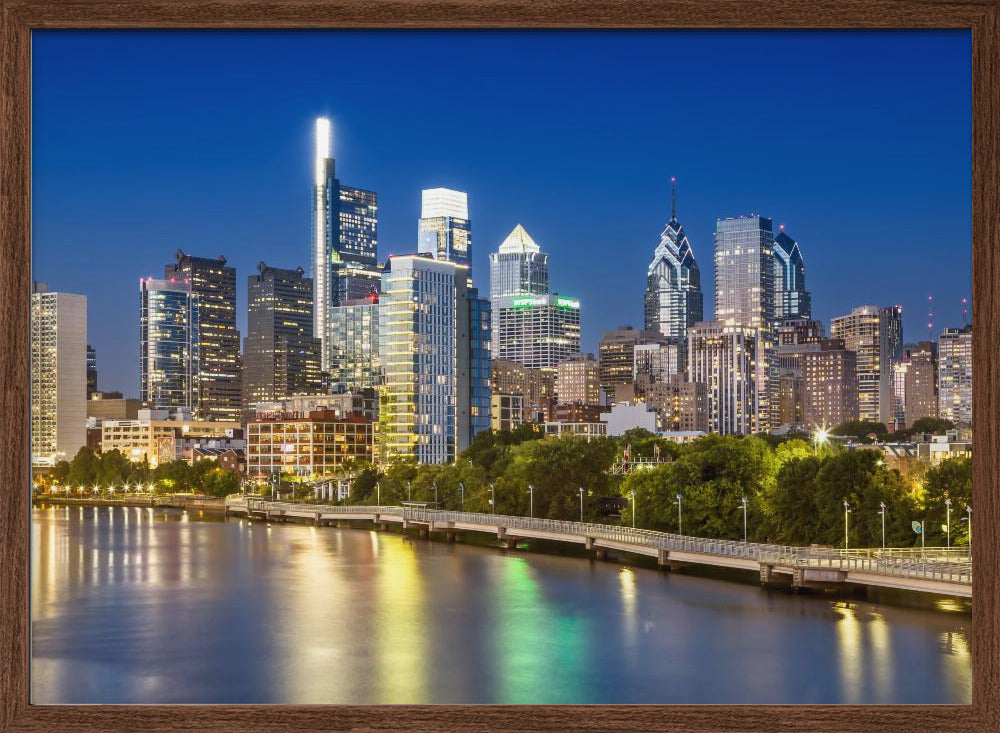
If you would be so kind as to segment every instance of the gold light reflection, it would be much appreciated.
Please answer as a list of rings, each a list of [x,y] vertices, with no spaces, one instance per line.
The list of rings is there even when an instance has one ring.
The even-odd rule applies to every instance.
[[[893,658],[890,631],[887,621],[882,613],[872,612],[871,619],[865,626],[869,641],[868,646],[871,651],[872,684],[875,694],[875,702],[882,703],[891,702],[893,673]]]
[[[638,642],[637,594],[635,572],[632,568],[622,566],[618,575],[624,620],[624,634],[627,645],[634,647]]]
[[[372,631],[375,644],[377,701],[384,704],[424,703],[429,699],[427,671],[430,652],[427,623],[424,614],[427,604],[423,583],[423,573],[413,545],[397,537],[381,538],[373,532],[373,547],[380,557],[377,567],[376,591],[377,595],[375,621]]]
[[[846,704],[860,704],[863,685],[863,661],[861,653],[861,625],[851,604],[845,603],[836,603],[833,607],[839,618],[836,623],[837,657],[839,664],[840,685],[842,692],[842,702]]]

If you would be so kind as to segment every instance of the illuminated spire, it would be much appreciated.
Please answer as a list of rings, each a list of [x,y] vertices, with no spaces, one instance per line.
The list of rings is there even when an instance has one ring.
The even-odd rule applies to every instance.
[[[315,185],[319,186],[324,185],[327,173],[326,166],[326,161],[332,157],[332,126],[330,120],[325,117],[318,117],[315,123],[315,154],[314,158],[315,168]]]
[[[672,197],[672,207],[671,220],[676,222],[676,177],[671,177]]]

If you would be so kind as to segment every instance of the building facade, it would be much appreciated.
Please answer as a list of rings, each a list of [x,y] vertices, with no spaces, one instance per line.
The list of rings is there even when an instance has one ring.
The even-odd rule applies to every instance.
[[[431,255],[435,259],[453,262],[468,267],[471,278],[472,257],[471,226],[468,211],[467,193],[443,188],[422,190],[421,216],[418,226],[418,252]]]
[[[176,411],[141,409],[135,419],[121,419],[105,420],[100,424],[102,452],[117,451],[132,463],[147,463],[151,469],[161,464],[184,459],[184,447],[189,447],[202,440],[234,439],[240,437],[243,428],[239,421],[213,421],[195,420],[186,408]]]
[[[587,354],[574,357],[558,364],[556,369],[555,392],[556,398],[560,404],[600,405],[600,374],[599,365],[592,354]]]
[[[671,218],[662,231],[652,259],[647,270],[647,284],[644,301],[645,330],[657,331],[680,346],[682,351],[686,346],[687,330],[694,324],[703,320],[703,294],[701,290],[700,272],[687,236],[676,217],[676,180],[672,179],[672,201]]]
[[[845,348],[843,339],[825,339],[814,345],[818,348],[801,353],[801,367],[804,381],[803,396],[803,423],[807,429],[827,428],[858,419],[857,356],[855,352]]]
[[[705,383],[686,381],[684,375],[676,375],[665,381],[652,383],[644,389],[644,399],[657,410],[660,416],[660,423],[663,430],[673,432],[689,432],[694,431],[705,432],[709,431],[709,422],[707,388]]]
[[[528,296],[503,296],[493,300],[494,352],[495,358],[514,361],[532,369],[555,370],[558,364],[580,354],[580,303],[576,299],[555,294]]]
[[[343,415],[322,410],[312,412],[304,417],[288,417],[251,420],[247,426],[247,477],[253,480],[265,481],[281,476],[307,481],[317,481],[334,477],[347,461],[371,463],[374,455],[374,425],[371,420],[355,414]]]
[[[774,256],[773,265],[774,269],[775,307],[775,320],[779,321],[787,319],[811,319],[811,296],[805,286],[805,269],[801,251],[797,242],[786,234],[782,225],[779,233],[774,239]]]
[[[43,283],[34,283],[31,298],[30,315],[31,339],[30,343],[31,431],[32,465],[52,465],[61,460],[72,460],[79,449],[87,444],[86,421],[87,386],[87,298],[83,295],[48,291]]]
[[[367,299],[347,301],[331,308],[327,342],[330,352],[328,356],[330,389],[334,391],[355,391],[380,386],[382,377],[379,360],[379,295],[373,292]]]
[[[542,423],[552,418],[555,401],[555,388],[556,374],[549,370],[529,369],[518,363],[509,360],[493,359],[491,363],[490,385],[492,395],[520,396],[522,407],[522,422]]]
[[[86,396],[88,400],[98,391],[97,358],[95,349],[90,344],[86,344]]]
[[[758,334],[757,328],[712,321],[697,324],[689,330],[688,365],[688,379],[705,385],[708,415],[708,430],[722,434],[746,435],[762,431],[761,407],[756,387]]]
[[[943,331],[938,340],[939,412],[939,417],[949,420],[957,425],[972,425],[972,329],[971,325],[960,329],[948,328]]]
[[[144,278],[140,282],[140,399],[144,407],[152,409],[182,408],[198,412],[197,376],[200,368],[199,335],[200,303],[188,282]]]
[[[902,323],[900,306],[884,307],[867,305],[854,308],[851,314],[831,319],[831,337],[843,339],[846,349],[856,352],[857,356],[858,406],[860,420],[879,422],[888,425],[895,419],[895,396],[893,378],[893,365],[902,358]]]
[[[665,344],[667,340],[659,331],[643,330],[636,330],[629,326],[624,326],[616,330],[604,332],[599,344],[600,387],[609,399],[614,395],[616,385],[632,384],[634,380],[635,360],[635,346],[642,344]]]
[[[289,269],[274,268],[261,261],[257,267],[257,274],[248,277],[248,332],[244,342],[244,406],[247,411],[256,403],[280,399],[294,394],[311,394],[319,391],[322,383],[320,367],[320,340],[313,334],[313,282],[305,276],[303,268]]]
[[[908,427],[913,425],[918,419],[938,417],[938,381],[937,344],[928,340],[912,346],[906,350],[905,359],[908,364],[904,380],[904,391],[903,400],[905,423]]]
[[[199,303],[199,316],[196,336],[199,359],[194,385],[198,415],[206,420],[234,420],[240,417],[242,402],[240,348],[240,334],[236,327],[236,271],[234,267],[226,267],[226,257],[211,258],[195,257],[177,249],[174,263],[166,265],[164,278],[169,281],[187,281]]]
[[[548,256],[519,223],[501,244],[497,252],[490,254],[490,299],[495,302],[498,298],[505,297],[540,295],[548,294]]]

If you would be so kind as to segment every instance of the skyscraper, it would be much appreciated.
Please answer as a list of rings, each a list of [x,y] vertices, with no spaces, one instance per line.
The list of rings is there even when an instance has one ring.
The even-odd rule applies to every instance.
[[[330,309],[330,322],[328,328],[328,340],[329,382],[331,390],[338,392],[346,391],[355,392],[381,384],[381,374],[379,360],[379,294],[373,291],[367,299],[347,301]]]
[[[182,407],[194,412],[198,410],[196,379],[199,372],[199,303],[188,282],[145,278],[140,280],[140,400],[145,408],[156,409]]]
[[[87,343],[86,350],[86,396],[88,401],[94,393],[98,391],[97,361],[96,352],[93,346]]]
[[[320,369],[320,341],[313,334],[313,284],[300,267],[293,270],[274,268],[261,261],[257,266],[258,274],[248,276],[248,332],[244,342],[244,407],[248,412],[254,404],[282,399],[298,394],[314,394],[320,391],[322,384]]]
[[[811,319],[811,296],[805,287],[805,270],[804,263],[798,243],[786,234],[782,224],[779,234],[774,238],[773,258],[775,299],[775,321],[794,318]]]
[[[762,419],[755,379],[759,328],[716,321],[696,323],[689,331],[688,356],[688,380],[706,385],[708,429],[721,434],[748,435],[762,430]]]
[[[600,386],[609,400],[613,398],[616,385],[624,385],[634,382],[635,366],[635,347],[640,344],[657,344],[666,342],[666,337],[656,330],[637,330],[629,326],[624,326],[616,330],[604,332],[599,343]]]
[[[542,252],[539,246],[521,225],[517,225],[501,244],[497,252],[490,254],[490,298],[494,301],[501,297],[539,295],[548,294],[548,255]]]
[[[421,217],[418,226],[418,252],[430,255],[436,259],[453,262],[470,268],[470,278],[472,261],[471,238],[471,226],[468,213],[467,193],[443,188],[422,190]]]
[[[165,279],[189,282],[199,305],[198,327],[196,337],[198,344],[198,368],[195,378],[196,402],[198,406],[196,417],[201,419],[230,421],[239,419],[242,403],[240,357],[240,334],[236,327],[236,271],[234,267],[226,267],[226,257],[211,258],[193,257],[178,249],[175,256],[176,262],[165,266]]]
[[[592,354],[576,356],[558,365],[555,386],[555,391],[560,404],[600,405],[600,376],[599,365]]]
[[[481,363],[489,336],[482,331],[488,311],[468,287],[467,267],[418,255],[392,256],[384,272],[380,306],[379,353],[385,376],[380,414],[379,451],[380,459],[409,458],[421,463],[448,463],[470,444],[476,429],[489,425],[489,364]],[[473,407],[485,408],[487,415],[473,414]],[[485,385],[477,383],[486,374]]]
[[[676,217],[676,179],[671,179],[672,187],[671,218],[662,231],[647,273],[647,285],[644,302],[645,329],[658,332],[686,348],[687,329],[703,319],[703,297],[700,281],[700,272],[687,236]]]
[[[906,358],[909,364],[905,374],[904,393],[904,414],[907,427],[912,427],[913,423],[922,418],[938,416],[938,373],[937,344],[930,341],[924,341],[906,348]]]
[[[949,420],[956,424],[972,425],[972,328],[970,324],[961,329],[946,328],[940,336],[938,343],[939,405],[939,417]]]
[[[327,330],[330,308],[348,300],[358,300],[367,296],[372,288],[379,289],[381,276],[377,266],[377,196],[374,192],[342,185],[336,175],[335,160],[332,156],[332,128],[328,118],[317,118],[315,128],[314,176],[312,230],[312,269],[314,293],[314,332],[321,340],[322,368],[327,371],[329,354]]]
[[[44,283],[34,283],[31,298],[31,369],[31,450],[33,465],[52,465],[61,460],[71,460],[79,449],[86,445],[87,315],[87,298],[82,295],[48,291]]]
[[[803,393],[802,422],[809,429],[833,427],[842,423],[858,419],[857,354],[845,348],[843,339],[824,339],[818,342],[809,343],[810,350],[801,353],[801,368],[804,382]]]
[[[847,315],[831,319],[831,336],[844,340],[845,348],[857,353],[858,407],[860,420],[889,424],[895,417],[895,396],[893,386],[893,365],[902,358],[902,323],[900,306],[886,307],[867,305],[855,308]]]
[[[721,323],[753,328],[758,331],[754,339],[755,391],[755,430],[767,431],[778,421],[778,372],[774,341],[776,320],[775,295],[774,239],[771,218],[753,215],[748,217],[726,218],[717,221],[714,258],[715,266],[715,319]],[[709,387],[710,401],[712,391]]]
[[[501,296],[493,300],[494,358],[513,361],[531,369],[555,370],[558,364],[580,353],[580,303],[576,299],[555,294],[531,296]]]

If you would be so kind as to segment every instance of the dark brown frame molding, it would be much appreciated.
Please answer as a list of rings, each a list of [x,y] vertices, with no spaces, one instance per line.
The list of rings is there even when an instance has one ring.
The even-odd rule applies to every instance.
[[[1000,42],[997,0],[412,0],[206,0],[0,0],[0,621],[0,731],[296,730],[645,731],[900,731],[939,730],[953,732],[1000,730],[1000,410],[1000,172],[997,165],[1000,134]],[[973,704],[966,706],[33,706],[29,704],[29,544],[30,534],[29,367],[31,67],[31,30],[53,28],[523,28],[869,28],[968,28],[972,35],[972,211],[974,359],[974,409],[980,420],[974,435],[975,566],[973,613]]]

